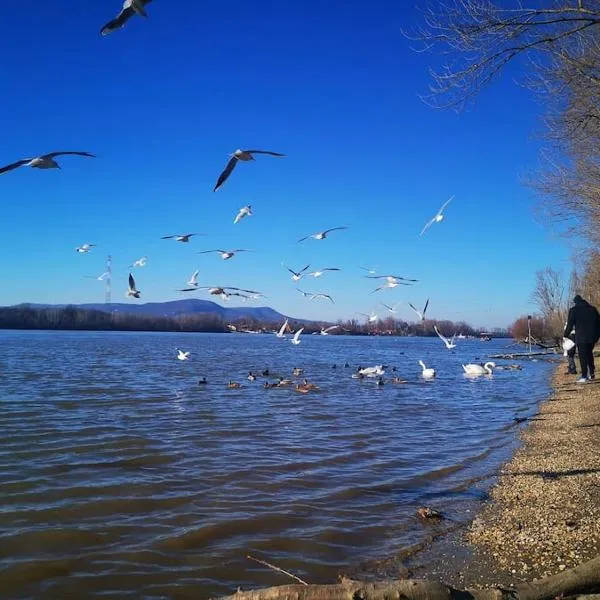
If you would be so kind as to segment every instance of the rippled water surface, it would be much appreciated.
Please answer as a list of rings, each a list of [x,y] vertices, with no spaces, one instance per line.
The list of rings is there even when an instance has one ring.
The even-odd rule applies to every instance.
[[[534,414],[537,402],[548,393],[549,363],[524,362],[522,371],[500,371],[473,381],[462,376],[461,364],[507,348],[507,341],[460,340],[456,352],[449,352],[438,339],[306,336],[298,347],[269,335],[51,332],[5,332],[0,332],[0,597],[41,598],[87,597],[204,598],[254,586],[289,582],[286,578],[246,559],[247,553],[263,558],[314,582],[334,580],[342,569],[363,561],[391,558],[432,532],[414,517],[415,508],[424,504],[443,509],[453,520],[465,520],[480,500],[484,481],[511,453],[518,433],[512,418]],[[289,376],[294,365],[305,368],[305,375],[322,389],[304,396],[289,388],[264,390],[262,377],[251,383],[244,378],[249,370]],[[385,363],[409,384],[380,386],[350,378],[354,367]],[[436,381],[423,382],[417,361],[421,358],[439,372]],[[191,351],[191,361],[177,361],[176,347]],[[245,384],[241,390],[225,389],[230,378]],[[209,385],[197,386],[198,377],[206,375]]]

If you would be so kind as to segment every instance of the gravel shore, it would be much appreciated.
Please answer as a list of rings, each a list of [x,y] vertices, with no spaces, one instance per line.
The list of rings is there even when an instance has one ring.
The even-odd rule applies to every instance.
[[[456,562],[450,559],[441,568],[439,564],[430,574],[456,586],[509,585],[550,575],[585,562],[600,553],[600,381],[576,385],[574,376],[564,374],[565,364],[557,366],[553,381],[554,394],[540,407],[539,413],[522,432],[523,444],[512,459],[502,469],[497,483],[490,492],[490,500],[466,532],[468,559]]]

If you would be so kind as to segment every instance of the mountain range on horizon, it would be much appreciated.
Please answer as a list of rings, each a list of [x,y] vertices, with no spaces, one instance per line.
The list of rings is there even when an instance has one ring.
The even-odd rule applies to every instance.
[[[308,323],[312,321],[305,319],[296,319],[282,314],[268,306],[256,307],[247,306],[237,307],[224,307],[212,301],[199,299],[183,299],[163,302],[151,302],[140,304],[118,303],[49,304],[31,303],[21,303],[10,308],[25,306],[38,309],[74,307],[87,310],[96,310],[104,312],[114,312],[159,317],[176,317],[188,314],[216,315],[225,321],[235,321],[241,319],[253,319],[263,322],[281,322],[287,318],[291,321]]]

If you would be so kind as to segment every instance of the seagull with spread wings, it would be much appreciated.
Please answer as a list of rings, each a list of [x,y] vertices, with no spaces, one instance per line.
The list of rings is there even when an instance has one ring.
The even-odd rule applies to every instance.
[[[422,236],[425,232],[432,224],[441,222],[444,218],[443,212],[447,206],[452,200],[455,197],[453,196],[446,201],[438,211],[434,217],[426,224],[420,234]]]
[[[299,271],[295,271],[288,267],[286,267],[289,272],[292,273],[292,280],[297,282],[298,281],[303,278],[304,273],[310,268],[310,265],[306,265],[304,268]]]
[[[90,244],[86,243],[82,245],[75,248],[76,252],[79,253],[89,253],[92,248],[96,246],[96,244]]]
[[[341,326],[337,325],[333,325],[326,328],[321,328],[320,335],[327,336],[325,335],[329,335],[329,332],[339,328]]]
[[[136,14],[143,17],[147,17],[148,16],[145,10],[145,6],[153,0],[124,0],[122,9],[118,16],[104,25],[101,30],[101,35],[105,36],[124,26],[129,19]]]
[[[408,304],[411,309],[416,313],[419,318],[421,322],[425,321],[425,315],[428,307],[429,301],[429,297],[426,302],[422,311],[419,311],[413,304],[409,303]]]
[[[391,306],[390,306],[384,303],[380,303],[391,313],[394,314],[397,312],[397,308],[400,304],[399,302],[395,304]]]
[[[199,254],[212,253],[219,253],[221,258],[224,260],[228,260],[232,258],[236,253],[243,252],[247,252],[251,250],[244,249],[228,250],[230,251],[219,249],[214,250],[210,250],[198,252]]]
[[[58,156],[69,155],[73,155],[89,157],[95,157],[95,155],[88,152],[78,151],[59,151],[41,155],[37,157],[23,159],[0,168],[0,174],[16,169],[23,166],[27,166],[40,169],[60,169],[61,167],[55,159]]]
[[[145,267],[147,263],[148,257],[144,256],[128,266],[131,268],[140,267]]]
[[[438,336],[444,343],[447,349],[451,349],[456,348],[456,344],[454,342],[456,334],[454,334],[451,340],[447,338],[439,332],[436,325],[434,325],[434,330]]]
[[[300,336],[304,330],[304,326],[295,332],[295,333],[292,339],[290,340],[292,344],[297,345],[301,343]]]
[[[365,317],[366,317],[368,323],[373,323],[377,321],[378,321],[379,317],[375,312],[371,312],[370,314],[362,313],[357,313],[359,314]]]
[[[332,271],[339,271],[342,269],[338,268],[323,268],[306,274],[315,278],[318,278],[322,276],[325,272]]]
[[[247,205],[240,209],[235,218],[233,223],[236,224],[241,220],[246,217],[248,216],[252,216],[253,214],[251,205]]]
[[[189,243],[190,238],[196,235],[203,235],[205,234],[190,233],[188,234],[173,235],[165,236],[164,236],[159,239],[174,239],[179,242],[185,243]]]
[[[289,321],[286,317],[285,321],[279,330],[275,333],[276,337],[280,338],[281,339],[285,338],[285,333],[289,328]]]
[[[126,297],[129,297],[140,298],[141,292],[136,288],[136,284],[134,278],[130,272],[128,282],[128,289],[126,293]]]
[[[255,161],[254,154],[263,154],[278,157],[284,157],[287,155],[265,150],[244,150],[238,149],[231,155],[231,157],[222,173],[221,173],[213,190],[213,192],[217,191],[225,182],[231,174],[239,161]]]
[[[341,226],[339,227],[335,227],[306,236],[298,240],[298,244],[299,243],[306,240],[311,238],[317,240],[322,240],[326,238],[329,233],[336,230],[342,230],[348,228],[345,226]]]
[[[198,280],[199,270],[195,270],[188,281],[187,280],[187,285],[193,288],[197,288],[198,286]]]
[[[330,300],[333,304],[334,302],[333,298],[330,295],[322,293],[317,293],[305,292],[301,290],[298,288],[296,288],[303,296],[309,298],[309,300],[313,300],[321,298]]]

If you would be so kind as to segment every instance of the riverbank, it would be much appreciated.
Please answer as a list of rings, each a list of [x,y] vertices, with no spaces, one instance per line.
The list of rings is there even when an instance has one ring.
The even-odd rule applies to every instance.
[[[573,375],[565,375],[565,365],[560,363],[553,376],[553,395],[540,406],[539,412],[522,432],[522,445],[511,460],[502,468],[497,482],[490,492],[490,499],[465,533],[459,534],[448,544],[451,554],[427,567],[415,569],[410,575],[440,580],[460,588],[480,586],[511,586],[557,573],[580,564],[600,554],[600,381],[578,386]]]

